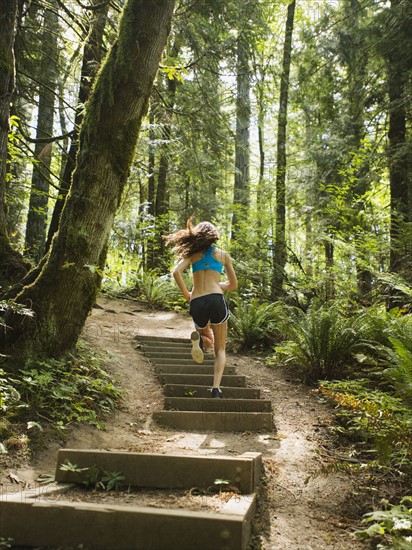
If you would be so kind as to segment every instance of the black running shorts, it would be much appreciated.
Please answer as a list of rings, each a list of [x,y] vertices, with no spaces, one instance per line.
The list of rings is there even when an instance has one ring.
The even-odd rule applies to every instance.
[[[224,323],[230,317],[230,312],[223,294],[217,293],[213,293],[196,298],[192,300],[191,299],[189,312],[192,317],[196,327],[201,329],[206,327],[209,322],[216,325]]]

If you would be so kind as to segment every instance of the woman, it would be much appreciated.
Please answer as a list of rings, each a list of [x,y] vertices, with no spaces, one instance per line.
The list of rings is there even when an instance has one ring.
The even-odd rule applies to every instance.
[[[203,349],[213,348],[215,356],[214,365],[214,379],[212,391],[212,398],[223,398],[220,386],[226,361],[226,351],[227,323],[230,313],[223,295],[223,291],[235,290],[237,286],[237,278],[228,253],[214,246],[215,242],[219,239],[219,234],[215,226],[208,222],[202,222],[194,227],[190,218],[186,229],[180,230],[166,237],[166,243],[173,245],[173,250],[180,260],[173,273],[176,282],[185,297],[191,303],[189,312],[193,319],[196,330],[191,334],[192,348],[192,357],[197,363],[202,363],[204,358]],[[190,293],[187,288],[182,275],[183,271],[191,264],[193,275],[193,286]],[[226,282],[221,282],[220,277],[224,266],[228,278]]]

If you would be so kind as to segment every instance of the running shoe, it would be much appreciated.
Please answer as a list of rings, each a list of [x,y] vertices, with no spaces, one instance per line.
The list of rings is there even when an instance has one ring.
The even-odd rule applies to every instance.
[[[191,345],[192,343],[191,355],[194,361],[198,363],[203,363],[204,359],[204,354],[202,349],[201,348],[201,338],[200,334],[196,331],[191,332]]]

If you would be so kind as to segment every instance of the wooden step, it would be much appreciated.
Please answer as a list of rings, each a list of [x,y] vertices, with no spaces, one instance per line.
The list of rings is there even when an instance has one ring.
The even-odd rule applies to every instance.
[[[213,382],[213,375],[191,374],[167,374],[159,373],[158,378],[161,384],[186,384],[191,385],[212,386]],[[245,387],[246,383],[246,377],[243,375],[223,375],[222,380],[222,385],[234,387]]]
[[[169,411],[154,412],[152,416],[153,420],[158,424],[165,427],[186,431],[195,431],[206,432],[210,431],[217,432],[269,432],[273,431],[273,415],[269,412],[228,412],[186,411]]]
[[[75,548],[130,550],[193,550],[194,546],[198,550],[221,549],[246,550],[250,539],[252,520],[256,507],[256,492],[246,492],[256,488],[261,476],[261,453],[246,453],[238,457],[164,455],[65,449],[59,452],[56,477],[65,483],[10,493],[3,493],[0,502],[0,532],[2,537],[12,539],[13,547]],[[226,479],[239,490],[239,494],[223,500],[221,511],[193,511],[184,507],[177,509],[122,504],[121,497],[116,503],[100,502],[82,502],[70,500],[68,483],[80,484],[86,479],[89,468],[97,468],[101,471],[123,472],[125,486],[150,487],[168,490],[198,487],[210,490],[217,479]],[[72,469],[61,470],[61,465],[70,463],[77,466],[76,472]]]
[[[194,361],[191,357],[186,359],[178,358],[170,358],[164,357],[166,358],[149,358],[152,363],[158,365],[165,364],[172,365],[170,364],[183,365],[213,365],[214,363],[213,358],[206,358],[202,363],[198,363]]]
[[[164,400],[164,410],[192,411],[215,412],[271,412],[272,409],[270,400],[250,399],[222,398],[224,399],[189,397],[166,397]]]
[[[213,365],[201,365],[197,364],[193,365],[156,365],[154,369],[155,373],[158,374],[164,373],[165,374],[196,374],[211,375],[214,373],[214,369]],[[225,367],[224,371],[224,375],[235,375],[237,370],[233,367]]]
[[[166,383],[163,388],[164,395],[170,397],[187,397],[210,398],[211,386],[204,385],[176,384]],[[236,387],[221,386],[221,389],[225,398],[246,399],[260,399],[261,392],[259,388]]]

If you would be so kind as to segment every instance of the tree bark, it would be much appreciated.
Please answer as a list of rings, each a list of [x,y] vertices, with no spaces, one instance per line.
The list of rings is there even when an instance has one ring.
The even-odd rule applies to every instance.
[[[249,59],[250,55],[249,50],[250,47],[248,39],[244,34],[238,36],[237,55],[237,87],[236,110],[235,166],[234,195],[232,227],[232,240],[238,240],[244,223],[247,219],[250,199],[250,191],[249,187],[250,181],[250,113],[251,109],[250,102],[250,76]]]
[[[5,317],[10,329],[0,335],[5,353],[14,354],[13,361],[6,366],[13,368],[30,357],[59,356],[75,344],[88,314],[93,306],[100,283],[107,251],[107,244],[113,221],[134,155],[138,135],[162,52],[166,42],[174,6],[174,0],[127,0],[122,14],[117,40],[107,57],[98,76],[87,106],[80,134],[78,155],[72,183],[62,214],[58,233],[53,241],[45,266],[34,283],[24,288],[15,301],[30,306],[35,314],[34,321],[21,322],[21,316],[9,312]]]
[[[288,97],[292,47],[292,40],[296,0],[292,0],[294,1],[288,5],[283,57],[282,71],[280,91],[277,144],[276,199],[276,214],[275,235],[273,265],[273,273],[271,287],[272,298],[277,300],[283,293],[283,284],[285,277],[286,253],[286,179],[287,159],[286,154]]]
[[[26,273],[29,266],[24,262],[20,254],[11,247],[7,229],[7,215],[6,198],[8,163],[8,143],[10,104],[14,88],[15,68],[14,54],[13,50],[15,38],[18,9],[17,0],[3,0],[0,12],[0,293]]]
[[[410,230],[408,223],[411,215],[408,208],[408,165],[406,119],[406,85],[405,68],[402,55],[403,47],[407,48],[407,43],[398,42],[403,33],[399,33],[393,40],[397,42],[393,44],[388,53],[388,76],[389,110],[389,128],[388,132],[389,146],[388,151],[391,205],[391,217],[390,238],[391,242],[390,255],[390,270],[410,279],[410,270],[412,266],[411,252],[409,248],[411,239],[409,234]],[[399,0],[391,0],[391,12],[393,12],[393,20],[397,21],[397,27],[400,26]]]

